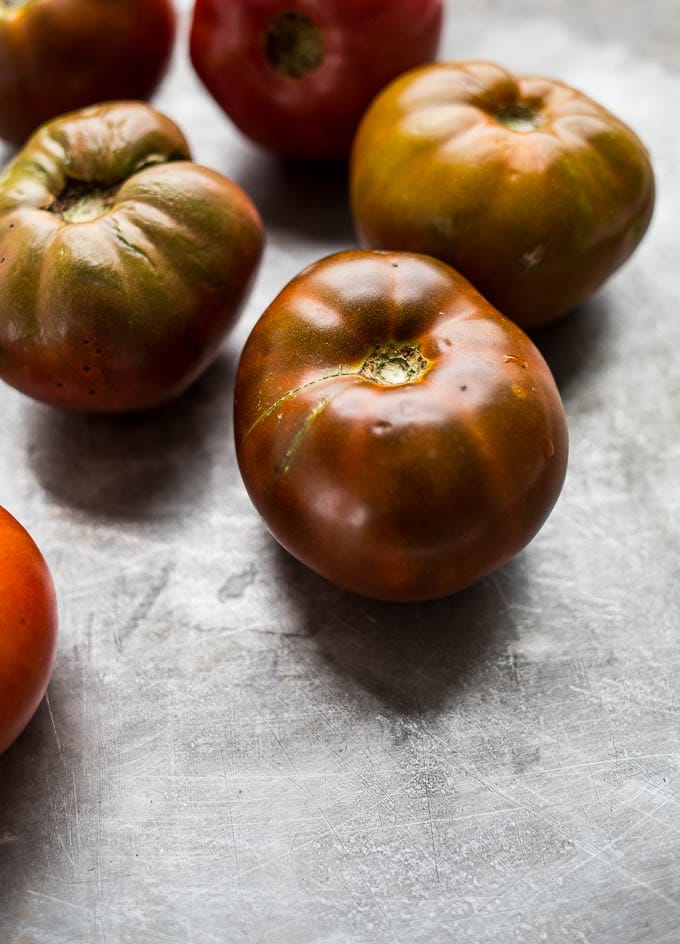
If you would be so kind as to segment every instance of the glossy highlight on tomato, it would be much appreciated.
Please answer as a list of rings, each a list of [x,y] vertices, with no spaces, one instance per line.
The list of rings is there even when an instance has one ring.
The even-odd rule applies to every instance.
[[[374,95],[396,75],[432,59],[438,47],[443,15],[443,0],[242,0],[196,0],[190,39],[191,59],[198,75],[224,111],[244,134],[266,149],[286,157],[309,159],[346,159],[359,120]]]
[[[47,403],[73,410],[112,412],[152,408],[179,396],[215,358],[238,315],[260,261],[264,236],[261,218],[249,197],[232,181],[213,170],[193,163],[185,137],[171,120],[141,102],[117,102],[80,110],[43,125],[0,175],[0,378],[23,392]]]
[[[37,546],[23,527],[4,509],[0,507],[0,755],[10,746],[32,718],[46,690],[54,663],[57,639],[57,606],[54,588],[48,568]]]
[[[461,272],[506,316],[527,329],[555,320],[589,297],[629,258],[648,228],[654,205],[654,176],[648,153],[634,132],[606,109],[563,82],[537,77],[517,77],[493,63],[472,61],[434,64],[417,69],[397,79],[375,99],[362,121],[354,143],[351,164],[351,196],[353,213],[361,243],[372,248],[407,250],[435,255]]]
[[[0,137],[19,145],[42,123],[61,114],[92,104],[119,99],[148,99],[166,72],[175,37],[176,19],[172,0],[15,0],[0,0]]]
[[[468,586],[518,553],[538,531],[559,496],[566,470],[568,439],[565,412],[549,368],[528,336],[491,306],[463,277],[442,262],[421,255],[354,250],[330,256],[306,269],[284,288],[257,322],[242,352],[235,388],[235,437],[238,462],[247,491],[274,537],[294,556],[337,585],[366,596],[395,601],[422,600],[447,595]]]

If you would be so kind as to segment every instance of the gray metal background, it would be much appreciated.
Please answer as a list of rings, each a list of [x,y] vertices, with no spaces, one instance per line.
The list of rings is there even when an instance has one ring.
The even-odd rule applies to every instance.
[[[60,597],[61,647],[48,696],[26,733],[0,761],[0,943],[5,944],[239,944],[514,944],[676,944],[680,938],[680,648],[678,560],[680,549],[680,243],[677,221],[680,211],[680,11],[677,0],[457,0],[449,5],[444,55],[450,58],[492,58],[518,70],[561,77],[601,100],[636,128],[652,152],[660,189],[654,225],[638,254],[593,301],[538,337],[560,384],[570,419],[572,450],[567,484],[552,518],[527,550],[500,572],[454,598],[425,605],[380,605],[337,591],[280,552],[262,527],[241,485],[232,449],[231,402],[235,361],[250,325],[283,284],[309,261],[354,244],[342,173],[290,169],[257,152],[238,136],[192,75],[183,43],[156,103],[185,127],[198,160],[231,175],[249,191],[264,215],[270,238],[261,273],[239,328],[218,364],[180,402],[155,414],[118,418],[65,415],[0,388],[0,501],[31,530],[51,565]]]

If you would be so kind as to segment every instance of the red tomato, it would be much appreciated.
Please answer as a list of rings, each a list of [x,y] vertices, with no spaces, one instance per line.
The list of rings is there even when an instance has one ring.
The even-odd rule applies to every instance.
[[[243,0],[196,0],[190,43],[193,66],[213,96],[242,132],[267,149],[285,156],[310,159],[346,157],[358,122],[373,96],[393,77],[434,57],[438,46],[443,12],[442,0]]]
[[[14,0],[0,0],[0,136],[16,144],[22,143],[35,128],[53,117],[85,106],[115,99],[149,99],[165,73],[174,42],[176,19],[172,0]]]
[[[240,360],[235,390],[235,433],[238,462],[247,490],[272,533],[288,551],[329,580],[357,593],[388,600],[417,600],[443,596],[471,584],[521,550],[544,522],[560,492],[567,462],[567,426],[560,397],[546,362],[526,335],[491,306],[463,277],[440,261],[406,253],[349,251],[324,259],[301,273],[281,292],[254,327]]]
[[[4,509],[0,507],[0,754],[7,749],[26,726],[36,710],[46,690],[55,658],[57,633],[57,614],[55,593],[48,568],[38,548],[24,528]]]

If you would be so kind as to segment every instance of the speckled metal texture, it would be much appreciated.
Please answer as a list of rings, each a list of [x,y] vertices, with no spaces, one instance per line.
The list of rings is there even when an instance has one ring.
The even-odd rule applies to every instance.
[[[343,172],[279,165],[240,138],[198,84],[180,40],[172,72],[154,102],[185,128],[198,160],[234,177],[255,199],[267,224],[269,242],[260,276],[236,334],[215,366],[180,402],[152,414],[118,418],[67,415],[32,402],[4,386],[0,390],[0,500],[34,535],[49,561],[60,596],[60,650],[48,696],[28,730],[0,761],[0,942],[6,944],[661,944],[680,941],[680,242],[677,225],[680,208],[680,22],[676,0],[457,0],[450,4],[443,55],[450,58],[491,58],[519,71],[560,77],[587,92],[630,122],[650,148],[660,188],[655,220],[641,249],[595,299],[537,338],[559,381],[569,417],[572,449],[566,488],[549,522],[525,552],[495,575],[451,599],[410,606],[377,604],[338,591],[277,550],[248,501],[235,464],[231,424],[233,376],[239,350],[253,321],[288,279],[321,255],[354,245]]]

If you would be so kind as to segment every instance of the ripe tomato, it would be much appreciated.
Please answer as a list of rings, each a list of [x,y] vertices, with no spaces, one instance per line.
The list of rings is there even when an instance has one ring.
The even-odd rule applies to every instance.
[[[550,371],[535,346],[519,328],[499,314],[463,277],[438,260],[412,254],[351,251],[328,257],[302,272],[279,294],[254,327],[240,359],[235,392],[235,433],[238,462],[248,493],[276,539],[293,555],[328,579],[351,591],[386,600],[415,600],[443,596],[467,586],[517,553],[537,532],[560,493],[567,461],[567,430],[564,409]]]
[[[38,548],[23,527],[4,509],[0,507],[0,753],[5,751],[29,722],[44,695],[52,670],[56,651],[57,615],[55,592],[47,566]]]
[[[170,0],[11,0],[1,0],[0,5],[0,136],[18,145],[39,125],[52,117],[84,106],[114,99],[146,99],[151,95],[166,70],[175,35],[175,12]]]
[[[195,70],[220,105],[244,134],[265,148],[285,156],[310,159],[346,157],[360,117],[376,92],[399,73],[432,59],[437,51],[442,21],[442,0],[237,0],[196,0],[190,43],[191,56]]]
[[[64,408],[108,412],[150,408],[170,400],[185,390],[218,353],[227,331],[232,327],[258,265],[263,245],[263,226],[250,198],[234,183],[214,171],[191,162],[187,142],[173,122],[145,104],[130,102],[95,106],[55,119],[35,133],[0,177],[0,377],[28,395]]]
[[[483,62],[459,62],[428,66],[397,79],[377,97],[362,121],[352,152],[351,193],[354,218],[363,244],[375,248],[407,250],[432,254],[458,269],[506,316],[526,328],[556,319],[588,297],[630,256],[648,228],[654,203],[654,178],[648,155],[640,140],[625,124],[583,94],[559,82],[540,78],[515,77],[498,66]]]

